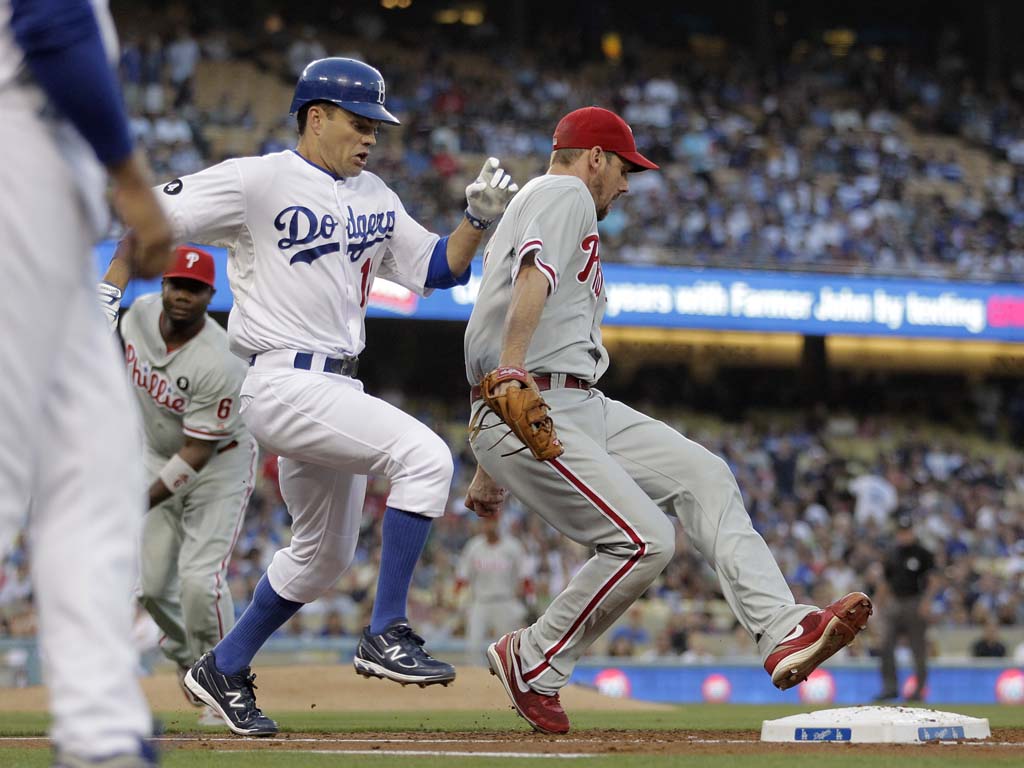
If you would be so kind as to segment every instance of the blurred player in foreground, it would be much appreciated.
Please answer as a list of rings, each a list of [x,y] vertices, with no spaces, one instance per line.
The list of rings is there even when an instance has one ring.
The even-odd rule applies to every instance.
[[[57,766],[146,766],[156,761],[148,744],[152,721],[136,677],[138,657],[130,639],[138,533],[143,511],[137,416],[113,343],[95,301],[92,245],[107,229],[108,208],[104,193],[108,174],[114,185],[114,203],[125,223],[133,229],[130,256],[136,274],[149,278],[164,272],[170,257],[170,229],[151,190],[148,164],[134,151],[113,70],[116,53],[115,31],[105,4],[74,0],[0,0],[0,234],[5,291],[0,307],[0,356],[5,361],[0,393],[4,424],[0,434],[0,549],[8,545],[27,508],[43,674],[49,690]]]

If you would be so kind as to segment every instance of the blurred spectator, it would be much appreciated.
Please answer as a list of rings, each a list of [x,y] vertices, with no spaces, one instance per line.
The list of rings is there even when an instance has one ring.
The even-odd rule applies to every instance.
[[[341,613],[337,609],[332,609],[327,612],[324,617],[324,623],[319,633],[321,637],[340,637],[346,634]]]
[[[616,641],[622,639],[628,640],[632,648],[650,644],[650,634],[644,625],[644,611],[642,607],[635,605],[628,612],[626,623],[618,625],[612,632],[610,638],[611,645],[615,645]]]
[[[635,654],[635,646],[628,635],[623,635],[611,639],[608,648],[606,655],[612,657],[633,657]]]
[[[288,49],[288,68],[293,80],[297,80],[306,66],[313,61],[327,57],[326,50],[322,43],[317,38],[316,28],[307,25],[303,27],[299,37],[292,42]]]
[[[884,526],[897,508],[899,499],[896,489],[890,481],[883,476],[881,471],[877,469],[871,472],[862,474],[853,479],[848,488],[857,500],[854,512],[855,521],[860,525],[865,525],[872,521],[879,526]]]
[[[164,54],[162,42],[159,36],[151,33],[147,38],[141,50],[141,85],[143,93],[142,104],[142,111],[147,114],[157,114],[162,112],[165,106],[164,89]]]
[[[186,27],[180,26],[177,31],[175,39],[168,44],[165,50],[170,85],[174,91],[172,105],[174,109],[180,109],[193,101],[193,87],[195,74],[200,55],[200,48],[198,43],[191,35]]]
[[[1006,648],[999,635],[999,626],[996,621],[991,619],[985,623],[982,636],[974,642],[971,648],[971,655],[976,658],[1002,658],[1006,656]]]

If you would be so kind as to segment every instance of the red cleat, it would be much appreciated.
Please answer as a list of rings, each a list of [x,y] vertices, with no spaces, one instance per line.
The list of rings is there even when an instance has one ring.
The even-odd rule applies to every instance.
[[[498,677],[506,691],[517,713],[527,721],[538,732],[554,734],[563,734],[568,732],[570,727],[568,718],[560,703],[558,694],[550,695],[540,694],[532,690],[522,677],[518,654],[519,634],[523,629],[505,635],[487,648],[487,655],[491,673]]]
[[[873,611],[871,600],[862,592],[852,592],[822,609],[808,614],[776,647],[769,656],[764,666],[776,688],[786,690],[804,681],[821,664],[841,649],[851,643],[859,632],[866,628],[868,619]]]

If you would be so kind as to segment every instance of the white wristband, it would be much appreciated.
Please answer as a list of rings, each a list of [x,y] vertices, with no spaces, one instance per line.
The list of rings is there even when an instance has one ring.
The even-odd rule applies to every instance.
[[[198,477],[198,472],[182,458],[178,453],[171,457],[157,475],[172,494],[178,494]]]

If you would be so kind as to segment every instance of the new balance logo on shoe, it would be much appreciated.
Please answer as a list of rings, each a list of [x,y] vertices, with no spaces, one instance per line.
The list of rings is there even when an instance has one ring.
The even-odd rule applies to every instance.
[[[254,675],[248,667],[228,676],[217,669],[213,651],[203,655],[185,675],[184,683],[190,692],[219,715],[232,732],[245,736],[272,736],[278,732],[277,724],[263,714],[256,704],[255,695]]]
[[[405,623],[399,622],[388,627],[381,634],[372,634],[369,627],[364,628],[353,662],[356,672],[365,677],[375,677],[392,680],[403,685],[414,684],[424,687],[433,684],[449,685],[455,678],[454,666],[433,658],[423,648],[424,640]]]
[[[383,655],[394,662],[399,663],[401,659],[408,658],[408,654],[405,653],[400,645],[387,646],[383,651]],[[415,666],[415,662],[401,665],[408,668]]]

